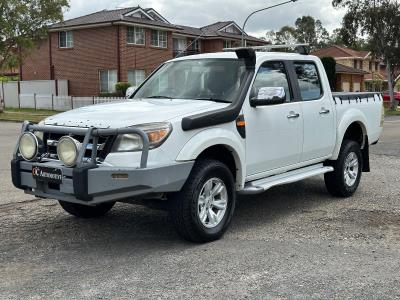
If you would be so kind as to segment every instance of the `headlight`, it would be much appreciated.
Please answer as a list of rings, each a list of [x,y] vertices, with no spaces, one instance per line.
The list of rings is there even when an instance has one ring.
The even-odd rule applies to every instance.
[[[37,156],[38,152],[39,145],[37,137],[32,133],[31,132],[27,132],[23,134],[22,134],[19,140],[19,151],[21,155],[25,160],[30,161],[34,159]]]
[[[81,145],[82,144],[78,141],[69,136],[63,136],[65,137],[60,138],[57,148],[57,153],[59,160],[61,160],[67,167],[71,167],[75,166]]]
[[[172,127],[170,123],[148,123],[150,124],[139,125],[135,127],[144,131],[147,135],[149,139],[150,145],[150,150],[159,147],[168,137],[172,131]],[[125,134],[118,136],[114,144],[112,152],[126,152],[141,151],[143,148],[143,142],[140,136],[136,134]]]

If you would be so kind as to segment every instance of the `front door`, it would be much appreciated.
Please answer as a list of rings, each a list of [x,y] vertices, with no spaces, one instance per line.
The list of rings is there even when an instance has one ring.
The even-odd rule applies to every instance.
[[[281,61],[269,61],[262,64],[257,73],[255,81],[251,90],[250,97],[257,97],[261,88],[270,87],[283,87],[286,95],[286,102],[282,104],[266,106],[250,107],[248,100],[243,107],[246,121],[246,149],[247,175],[253,178],[262,177],[264,173],[287,166],[299,163],[302,151],[303,131],[303,117],[301,113],[301,103],[295,101],[295,97],[291,87],[287,70],[289,65]]]

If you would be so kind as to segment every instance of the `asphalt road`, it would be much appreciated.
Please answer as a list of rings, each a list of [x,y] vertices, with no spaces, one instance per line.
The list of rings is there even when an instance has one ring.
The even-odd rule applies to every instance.
[[[141,299],[145,298],[246,299],[321,299],[393,299],[400,297],[400,118],[389,118],[381,143],[373,147],[371,157],[372,173],[364,174],[360,188],[354,197],[349,199],[336,199],[327,194],[322,177],[272,189],[261,196],[241,198],[231,227],[222,240],[204,245],[197,245],[184,242],[177,236],[169,222],[167,213],[126,204],[117,204],[107,217],[96,220],[79,220],[64,213],[55,201],[35,199],[12,187],[9,172],[9,161],[19,128],[18,124],[0,122],[0,299]]]

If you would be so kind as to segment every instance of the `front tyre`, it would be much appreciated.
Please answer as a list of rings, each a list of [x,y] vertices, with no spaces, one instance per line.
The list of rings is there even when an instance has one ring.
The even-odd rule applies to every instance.
[[[77,217],[82,218],[97,218],[103,216],[109,212],[112,208],[114,206],[115,202],[110,202],[99,204],[95,206],[90,206],[73,203],[63,201],[59,201],[60,204],[63,209],[70,214]]]
[[[170,209],[172,221],[178,233],[185,239],[194,242],[210,242],[218,239],[224,234],[230,223],[235,207],[236,196],[234,179],[232,173],[226,165],[218,161],[206,159],[196,162],[188,179],[181,191],[170,195],[169,198],[171,206]]]
[[[360,145],[356,142],[349,140],[342,141],[343,142],[339,156],[337,160],[330,163],[330,164],[335,170],[324,175],[327,189],[333,196],[342,197],[349,197],[353,195],[357,189],[361,180],[362,170],[362,155]]]

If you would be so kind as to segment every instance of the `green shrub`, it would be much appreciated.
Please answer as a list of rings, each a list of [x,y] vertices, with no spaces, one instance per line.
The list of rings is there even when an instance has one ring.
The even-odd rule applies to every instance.
[[[126,91],[130,86],[131,88],[131,84],[127,82],[118,82],[115,86],[116,91],[119,96],[124,97],[125,97]]]
[[[102,97],[120,97],[120,94],[119,93],[115,93],[103,92],[104,93],[100,93],[99,96]]]

